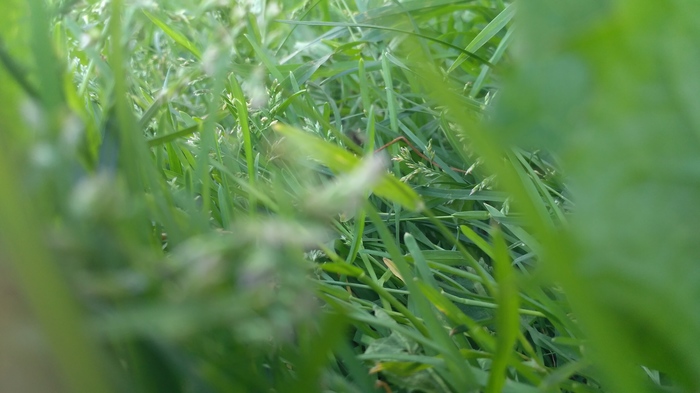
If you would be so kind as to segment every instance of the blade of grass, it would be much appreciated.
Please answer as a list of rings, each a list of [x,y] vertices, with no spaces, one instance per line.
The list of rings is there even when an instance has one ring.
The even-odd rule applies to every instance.
[[[347,151],[337,146],[304,132],[285,125],[275,124],[274,130],[286,137],[300,149],[328,167],[335,172],[340,173],[344,173],[358,165],[359,159]],[[372,191],[377,195],[400,204],[411,210],[420,211],[423,207],[423,203],[416,193],[408,186],[389,174],[385,174]]]
[[[515,4],[510,4],[493,19],[485,28],[481,30],[473,40],[466,46],[465,51],[470,52],[475,52],[477,51],[503,29],[515,15]],[[460,54],[447,71],[448,74],[452,72],[462,64],[468,57],[464,54]]]
[[[4,41],[0,36],[0,62],[18,85],[31,97],[37,99],[39,98],[39,91],[30,82],[27,77],[27,73],[22,66],[17,63],[7,51]]]
[[[405,317],[421,335],[428,338],[429,334],[423,323],[404,305],[383,287],[369,278],[362,270],[354,266],[341,261],[337,261],[332,263],[326,263],[320,266],[326,271],[354,277],[377,293],[380,297],[388,301],[391,306]]]
[[[183,34],[170,27],[167,23],[157,17],[146,10],[142,10],[143,14],[172,39],[178,44],[191,53],[198,60],[202,60],[202,54],[200,50]]]
[[[501,393],[507,379],[506,373],[508,364],[513,352],[513,348],[518,338],[520,319],[518,311],[519,305],[519,293],[516,281],[515,272],[511,265],[506,244],[501,234],[499,227],[494,227],[492,233],[493,245],[493,261],[496,278],[499,285],[497,297],[498,307],[496,314],[496,327],[498,333],[496,337],[496,348],[486,389],[486,393]]]
[[[264,49],[260,47],[258,43],[248,35],[244,35],[244,36],[252,47],[255,52],[257,56],[260,60],[265,66],[273,77],[280,83],[284,81],[284,77],[273,61],[268,55]]]
[[[33,0],[29,4],[31,11],[29,14],[29,26],[31,33],[30,47],[35,62],[35,66],[37,71],[36,76],[40,88],[38,92],[44,108],[52,124],[53,118],[63,103],[64,98],[61,86],[62,79],[60,69],[62,62],[58,60],[55,56],[54,48],[51,47],[51,42],[48,27],[52,16],[48,14],[48,9],[44,6],[42,2]],[[58,132],[58,129],[50,130],[51,134]]]
[[[247,102],[235,75],[229,76],[229,89],[233,97],[233,102],[236,110],[235,114],[243,135],[243,140],[247,166],[248,180],[253,189],[256,183],[256,166],[254,160],[252,140],[248,117]],[[249,213],[254,216],[256,209],[256,202],[253,194],[250,194],[249,205]]]
[[[451,89],[437,74],[434,69],[420,65],[415,65],[423,70],[427,80],[431,84],[425,86],[427,93],[437,102],[445,105],[448,110],[447,116],[451,118],[458,124],[459,130],[449,126],[443,130],[448,134],[453,134],[453,140],[458,141],[465,136],[473,147],[483,158],[486,166],[501,179],[504,188],[508,190],[513,196],[519,209],[525,214],[533,228],[533,232],[544,239],[551,239],[554,232],[551,223],[551,218],[541,210],[541,200],[532,199],[530,180],[520,177],[517,171],[513,166],[511,161],[504,161],[502,157],[508,154],[489,133],[483,132],[477,121],[464,112],[461,105],[451,94],[443,94]],[[463,151],[463,157],[468,157],[468,153],[464,152],[466,148],[463,143],[457,143],[453,148]]]
[[[428,265],[414,237],[409,233],[405,233],[404,238],[405,243],[413,259],[414,263],[419,273],[421,280],[425,282],[432,287],[436,289],[439,288]]]
[[[422,34],[391,27],[367,24],[359,23],[351,23],[329,22],[316,21],[312,22],[308,21],[278,20],[278,22],[296,25],[321,26],[345,27],[351,27],[373,29],[399,33],[424,39],[435,42],[447,47],[455,50],[463,54],[468,57],[476,60],[480,63],[494,69],[499,69],[495,65],[476,54],[437,38]]]
[[[365,207],[368,216],[375,226],[396,266],[403,277],[412,299],[425,323],[425,328],[419,330],[433,339],[440,347],[439,353],[445,356],[450,374],[444,377],[455,387],[473,386],[473,376],[468,370],[454,343],[449,337],[443,325],[436,317],[429,302],[417,285],[418,280],[405,260],[398,247],[393,241],[393,237],[381,218],[370,204],[366,202]],[[413,238],[408,234],[409,239]]]
[[[470,228],[465,225],[461,225],[460,228],[461,232],[470,240],[480,249],[490,257],[493,258],[494,256],[493,250],[491,246],[480,236]]]
[[[382,75],[385,85],[386,102],[388,107],[388,111],[391,129],[392,133],[398,134],[397,104],[395,99],[393,82],[390,67],[386,56],[382,56]]]
[[[492,63],[497,64],[503,56],[507,48],[509,47],[515,36],[514,35],[515,27],[508,30],[496,49],[490,60]],[[491,73],[491,69],[483,65],[479,75],[473,84],[469,94],[469,98],[475,98],[480,91],[485,81],[487,76]]]
[[[200,131],[201,124],[197,124],[168,134],[160,135],[149,138],[146,141],[149,147],[155,147],[159,145],[169,143],[177,139],[181,138],[186,137]]]
[[[360,88],[360,92],[363,111],[369,120],[373,118],[369,114],[372,110],[372,106],[370,96],[370,90],[367,83],[367,77],[365,69],[365,62],[363,58],[360,58],[358,62],[358,75]],[[370,140],[373,144],[374,142],[371,138]]]

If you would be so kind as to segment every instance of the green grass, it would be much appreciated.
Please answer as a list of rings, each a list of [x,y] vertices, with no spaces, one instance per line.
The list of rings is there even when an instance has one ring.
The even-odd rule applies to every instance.
[[[0,124],[5,139],[0,168],[0,280],[8,300],[0,305],[0,369],[0,389],[30,391],[48,383],[65,392],[687,392],[700,390],[697,250],[694,232],[696,187],[698,54],[694,2],[565,2],[555,5],[539,0],[516,5],[503,1],[409,0],[201,2],[174,0],[159,3],[9,0],[0,5]]]

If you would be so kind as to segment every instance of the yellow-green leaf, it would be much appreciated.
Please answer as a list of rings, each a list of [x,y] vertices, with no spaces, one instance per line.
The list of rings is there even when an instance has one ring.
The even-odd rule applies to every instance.
[[[345,173],[351,170],[359,164],[360,159],[356,156],[342,148],[329,142],[293,127],[281,124],[276,124],[273,130],[282,135],[300,151],[337,173]],[[372,191],[378,196],[399,204],[412,211],[421,211],[424,207],[424,203],[418,194],[406,184],[387,172],[382,177],[374,187]]]

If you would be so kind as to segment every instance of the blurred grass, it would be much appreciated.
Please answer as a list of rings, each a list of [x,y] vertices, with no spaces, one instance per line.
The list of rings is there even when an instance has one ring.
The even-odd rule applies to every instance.
[[[2,356],[3,363],[51,348],[53,355],[36,380],[62,378],[64,391],[278,392],[497,392],[698,391],[700,363],[694,337],[700,326],[693,306],[698,286],[694,271],[693,212],[697,119],[694,102],[697,34],[690,1],[675,0],[665,5],[624,1],[513,4],[501,1],[289,1],[132,3],[133,2],[8,1],[0,5],[0,125],[8,146],[0,157],[0,252],[5,293],[22,294],[1,307],[3,336],[15,338],[31,312],[42,332]],[[31,381],[29,368],[12,381]]]

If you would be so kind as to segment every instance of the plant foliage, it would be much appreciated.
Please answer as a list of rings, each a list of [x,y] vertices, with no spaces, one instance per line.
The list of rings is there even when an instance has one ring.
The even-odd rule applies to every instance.
[[[5,0],[0,5],[0,124],[5,139],[0,164],[0,285],[7,296],[0,305],[0,391],[129,392],[691,392],[700,390],[700,320],[693,307],[700,296],[692,201],[696,199],[699,65],[695,1],[522,1],[480,0],[233,1]]]

